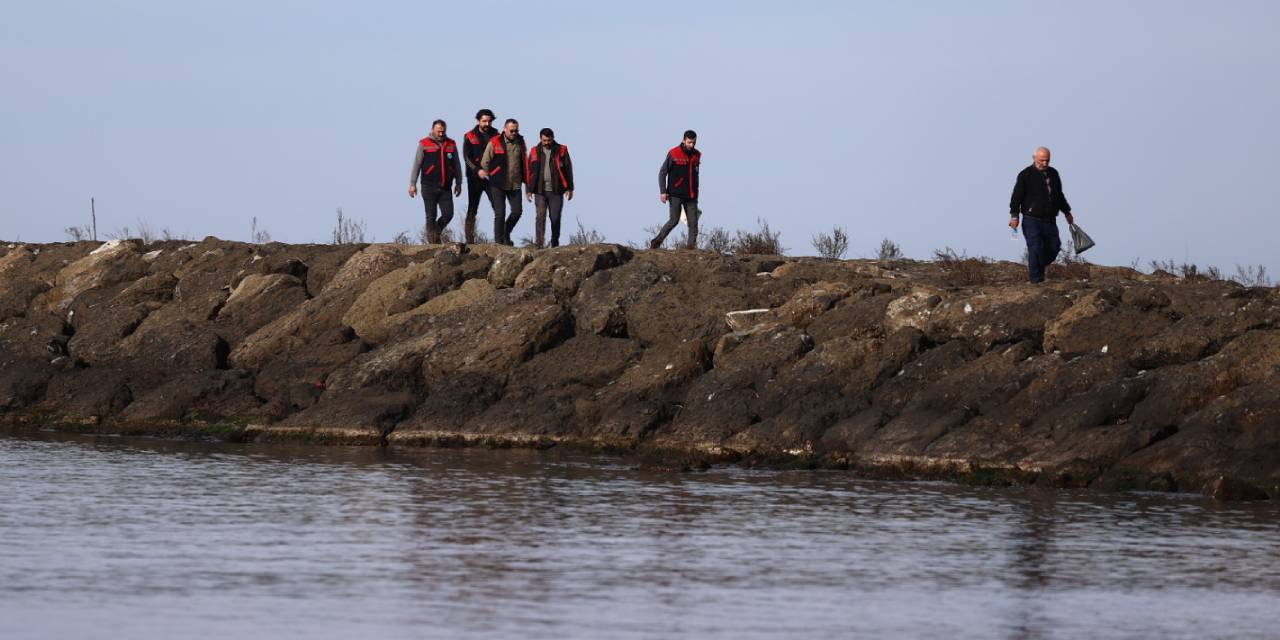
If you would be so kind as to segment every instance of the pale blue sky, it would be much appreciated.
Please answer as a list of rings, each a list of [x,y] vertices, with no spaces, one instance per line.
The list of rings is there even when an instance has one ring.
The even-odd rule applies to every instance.
[[[0,239],[61,241],[65,226],[87,223],[89,196],[97,197],[100,233],[143,221],[187,235],[248,239],[252,217],[278,241],[326,242],[339,205],[380,240],[422,225],[422,205],[405,194],[414,146],[435,117],[449,120],[451,137],[460,138],[480,106],[520,120],[527,135],[549,125],[574,153],[579,191],[565,213],[619,242],[645,240],[644,228],[666,219],[656,188],[657,165],[685,128],[698,129],[704,156],[702,205],[706,226],[754,227],[756,218],[768,219],[792,254],[812,254],[811,235],[839,224],[851,231],[853,257],[871,255],[883,236],[898,241],[910,257],[924,258],[943,244],[975,254],[1018,260],[1023,247],[1003,227],[1011,183],[1037,145],[1049,145],[1081,223],[1100,243],[1087,257],[1111,265],[1168,257],[1222,266],[1262,263],[1280,273],[1275,250],[1280,134],[1280,2],[981,2],[839,3],[835,2],[566,2],[480,3],[370,2],[8,2],[0,32]],[[531,206],[514,236],[532,235]],[[482,229],[492,227],[487,203],[481,209]]]

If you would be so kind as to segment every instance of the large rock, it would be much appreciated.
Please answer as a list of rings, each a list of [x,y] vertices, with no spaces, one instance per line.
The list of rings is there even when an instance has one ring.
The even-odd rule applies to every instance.
[[[719,444],[736,433],[764,419],[764,410],[759,397],[775,382],[780,371],[813,348],[811,337],[796,328],[774,324],[760,327],[748,335],[732,338],[728,336],[716,349],[713,368],[690,386],[682,410],[672,424],[672,435],[677,434],[681,439],[707,446]]]
[[[395,245],[369,245],[348,258],[336,272],[320,286],[321,282],[309,283],[309,289],[313,291],[320,290],[325,291],[341,289],[354,286],[364,286],[369,282],[389,272],[406,266],[411,260]]]
[[[31,266],[36,256],[27,247],[17,247],[0,258],[0,321],[25,314],[30,303],[40,294],[49,289],[49,285],[37,278]]]
[[[390,272],[369,284],[343,317],[343,321],[354,329],[361,339],[373,344],[382,343],[411,319],[431,312],[424,305],[434,299],[457,289],[465,281],[483,278],[488,271],[490,264],[487,258],[475,254],[449,259],[443,256],[430,259],[423,263],[412,263],[407,267]]]
[[[493,434],[523,434],[592,437],[599,414],[593,405],[594,396],[615,382],[625,369],[639,359],[641,348],[635,341],[588,334],[573,338],[555,348],[541,353],[515,368],[500,399],[483,413],[465,425],[465,431]],[[577,362],[577,366],[565,367],[566,362]]]
[[[487,277],[490,283],[497,288],[508,288],[514,286],[521,272],[533,259],[534,251],[526,249],[518,249],[502,247],[501,251],[495,252],[491,268]]]
[[[1093,351],[1103,351],[1124,355],[1129,354],[1140,341],[1163,331],[1173,323],[1173,318],[1162,310],[1151,310],[1122,304],[1115,292],[1106,290],[1088,292],[1045,328],[1043,345],[1046,352],[1057,351],[1069,357]]]
[[[576,294],[582,282],[596,272],[617,267],[631,258],[631,251],[619,245],[571,245],[542,251],[520,273],[514,282],[514,286],[524,288],[549,288],[562,298],[570,298]]]
[[[79,294],[94,288],[103,287],[139,278],[147,272],[147,266],[133,241],[113,240],[102,245],[86,256],[65,267],[58,272],[54,287],[44,295],[44,308],[54,312],[64,312]]]
[[[234,343],[277,318],[296,308],[309,298],[303,280],[295,275],[274,273],[265,275],[255,274],[245,276],[231,292],[226,301],[219,310],[216,317],[219,325],[225,329],[228,341]]]
[[[929,339],[939,343],[957,339],[968,341],[981,353],[999,344],[1031,340],[1038,344],[1042,341],[1046,324],[1056,320],[1072,303],[1057,291],[1028,285],[1014,286],[981,291],[975,295],[952,297],[931,309],[923,330]]]
[[[332,403],[343,403],[371,392],[413,392],[425,408],[410,419],[408,427],[421,429],[456,428],[488,406],[499,396],[513,367],[538,353],[559,344],[571,334],[567,312],[547,296],[520,289],[507,289],[476,305],[466,307],[437,316],[426,315],[413,318],[393,340],[374,351],[358,357],[329,376],[326,385],[328,389],[315,411],[321,411]]]

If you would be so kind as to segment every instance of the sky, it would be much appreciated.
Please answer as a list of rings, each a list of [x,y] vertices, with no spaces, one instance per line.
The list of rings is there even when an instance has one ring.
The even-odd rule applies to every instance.
[[[665,153],[688,127],[697,130],[702,151],[702,228],[750,229],[767,220],[791,255],[813,255],[812,236],[838,226],[848,230],[851,257],[872,257],[883,237],[898,242],[908,257],[924,259],[945,245],[970,255],[1019,260],[1025,245],[1005,227],[1013,179],[1039,145],[1049,146],[1078,221],[1099,244],[1084,256],[1097,263],[1127,266],[1167,258],[1224,268],[1260,264],[1279,275],[1277,186],[1280,167],[1280,2],[1253,2],[671,2],[466,2],[46,2],[7,2],[0,37],[0,239],[34,242],[64,241],[67,227],[88,224],[90,197],[96,201],[99,235],[140,224],[194,238],[249,239],[254,222],[280,242],[327,242],[339,207],[381,242],[422,227],[422,204],[406,194],[414,149],[435,118],[445,118],[459,141],[481,106],[520,120],[529,141],[546,125],[572,150],[577,191],[565,208],[565,235],[579,222],[616,242],[641,242],[667,215],[658,198],[657,172]],[[513,237],[534,235],[531,204]],[[480,228],[492,231],[488,202],[481,205]],[[465,192],[452,225],[460,230]]]

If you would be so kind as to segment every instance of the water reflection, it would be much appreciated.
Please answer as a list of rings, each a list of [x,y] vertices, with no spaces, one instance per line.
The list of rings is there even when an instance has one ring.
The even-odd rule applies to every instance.
[[[1219,506],[1197,498],[968,489],[938,483],[867,483],[839,473],[778,473],[728,469],[684,476],[634,470],[607,458],[524,451],[422,451],[222,445],[99,438],[0,436],[0,637],[223,637],[235,634],[277,637],[797,637],[891,637],[1270,636],[1280,621],[1280,527],[1274,505]]]

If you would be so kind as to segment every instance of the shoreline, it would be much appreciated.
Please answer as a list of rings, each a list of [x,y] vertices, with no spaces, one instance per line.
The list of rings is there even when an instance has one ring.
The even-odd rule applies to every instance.
[[[257,245],[207,238],[202,242],[9,244],[0,253],[0,425],[80,432],[257,442],[280,441],[398,447],[569,447],[628,456],[654,468],[699,469],[713,464],[846,470],[870,478],[928,478],[970,483],[1195,492],[1231,499],[1280,499],[1280,290],[1081,263],[1055,267],[1046,285],[1028,285],[1023,265],[969,258],[910,261],[840,260],[635,249],[606,243],[538,250],[490,245]]]

